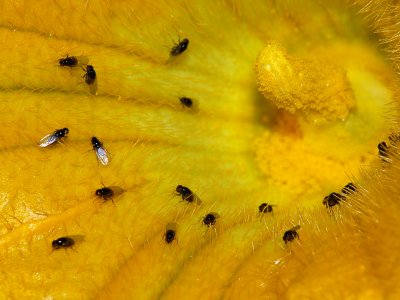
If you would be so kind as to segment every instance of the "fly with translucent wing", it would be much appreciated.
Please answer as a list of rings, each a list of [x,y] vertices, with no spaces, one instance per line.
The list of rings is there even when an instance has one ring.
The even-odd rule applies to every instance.
[[[98,198],[102,198],[106,203],[109,199],[110,200],[113,202],[113,197],[118,196],[124,193],[125,191],[125,190],[117,186],[113,186],[107,187],[103,186],[105,187],[96,190],[95,194]]]
[[[182,197],[182,201],[186,201],[188,203],[195,203],[199,205],[201,204],[201,201],[199,197],[195,194],[187,187],[180,185],[179,184],[176,188],[177,195],[179,195]]]
[[[90,92],[92,95],[96,95],[97,93],[97,76],[93,66],[91,65],[87,65],[86,68],[81,67],[86,73],[82,76],[85,80],[85,82],[88,86],[89,84]]]
[[[49,134],[42,138],[39,142],[39,147],[41,147],[43,148],[51,145],[55,143],[60,141],[63,138],[69,133],[69,129],[67,128],[61,128],[63,129],[58,129],[53,132],[54,133]]]
[[[98,161],[100,161],[103,166],[108,165],[111,159],[110,155],[104,147],[102,142],[99,141],[98,138],[94,137],[91,138],[91,143],[94,151],[95,151]]]

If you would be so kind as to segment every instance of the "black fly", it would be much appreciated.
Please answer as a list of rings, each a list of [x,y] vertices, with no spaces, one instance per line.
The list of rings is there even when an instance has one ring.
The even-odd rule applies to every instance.
[[[192,99],[191,99],[187,97],[181,97],[180,100],[181,104],[184,106],[189,108],[192,107],[193,103]]]
[[[346,197],[343,195],[334,192],[325,197],[322,203],[328,208],[340,204],[341,201],[346,200]]]
[[[169,223],[168,225],[167,223],[165,234],[164,233],[165,242],[169,244],[173,242],[176,238],[176,223]]]
[[[203,219],[203,223],[208,227],[209,227],[216,224],[216,222],[219,217],[220,216],[216,213],[212,212],[210,213],[208,213]]]
[[[262,203],[259,207],[259,213],[272,213],[273,211],[273,207],[277,206],[276,205],[272,205],[267,203]]]
[[[53,249],[67,248],[72,247],[75,243],[75,242],[72,238],[68,237],[61,237],[57,239],[52,241],[52,245]]]
[[[183,201],[185,201],[189,203],[193,203],[193,202],[199,205],[201,204],[201,201],[197,195],[192,192],[189,188],[181,185],[178,185],[176,188],[176,192],[181,196]]]
[[[108,165],[108,164],[110,160],[107,150],[104,148],[103,143],[99,141],[96,137],[92,137],[91,139],[91,143],[94,151],[95,151],[98,161],[100,161],[102,165]]]
[[[292,241],[296,238],[299,238],[297,231],[302,226],[298,225],[285,232],[283,236],[283,241],[284,239],[285,244]]]
[[[62,58],[57,61],[59,61],[59,65],[62,66],[75,67],[79,65],[87,65],[89,61],[88,57],[84,56],[68,56],[68,53],[65,58]]]
[[[189,42],[190,41],[186,38],[185,37],[182,41],[180,40],[174,45],[170,51],[170,55],[172,56],[176,56],[181,54],[182,53],[187,49]]]
[[[82,76],[85,80],[85,83],[89,85],[91,94],[94,95],[96,95],[97,89],[97,78],[96,73],[92,65],[88,65],[87,64],[86,69],[82,68],[86,73]]]
[[[99,198],[103,198],[104,201],[102,202],[108,202],[106,201],[111,200],[113,203],[113,197],[120,195],[125,192],[125,190],[119,187],[115,186],[112,186],[108,187],[104,187],[96,190],[95,195]]]
[[[41,147],[46,147],[59,141],[63,138],[69,133],[69,129],[67,128],[62,128],[64,129],[59,129],[50,134],[47,135],[40,140],[39,145]]]

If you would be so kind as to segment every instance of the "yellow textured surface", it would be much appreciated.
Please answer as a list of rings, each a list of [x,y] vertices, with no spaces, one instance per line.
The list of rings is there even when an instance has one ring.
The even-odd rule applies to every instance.
[[[357,109],[353,111],[349,117],[341,121],[337,121],[322,125],[308,122],[301,116],[294,116],[281,111],[277,113],[277,120],[274,127],[267,129],[263,135],[256,140],[255,147],[257,156],[256,158],[262,171],[266,175],[269,186],[278,187],[280,194],[291,202],[314,205],[321,198],[321,194],[328,194],[334,190],[340,190],[346,180],[357,176],[360,166],[368,165],[376,156],[376,148],[377,142],[385,128],[384,118],[385,110],[392,96],[389,88],[394,82],[377,80],[383,73],[369,72],[365,69],[374,70],[378,69],[382,70],[382,66],[377,61],[367,60],[369,65],[362,71],[350,67],[349,75],[356,98]],[[359,49],[350,54],[354,57],[353,63],[357,60]]]
[[[399,176],[399,157],[394,155],[392,164],[382,162],[377,156],[376,145],[394,125],[388,104],[396,101],[392,69],[377,45],[378,38],[361,19],[365,16],[388,37],[386,7],[364,6],[365,15],[357,15],[357,7],[340,2],[296,1],[205,1],[25,1],[0,2],[0,147],[0,299],[339,299],[396,299],[399,295],[399,246],[398,187],[394,184]],[[293,57],[304,59],[314,56],[340,68],[337,76],[347,75],[338,85],[351,84],[354,106],[346,118],[319,125],[277,110],[258,91],[253,66],[267,39],[275,41]],[[59,68],[56,61],[67,54],[88,56],[98,75],[98,96],[92,97],[82,79],[83,71],[79,68]],[[365,170],[356,181],[361,191],[330,212],[321,205],[324,194],[340,189],[359,168],[361,163]],[[98,136],[112,156],[111,164],[105,167],[99,165],[89,143],[92,136]],[[64,127],[71,131],[63,143],[42,149],[36,145],[43,136]],[[106,203],[93,195],[102,184],[124,188],[125,193]],[[190,187],[202,201],[202,205],[190,205],[173,194],[178,183]],[[188,49],[178,57],[169,58],[169,50],[179,37],[191,40]],[[70,236],[77,241],[72,249],[53,250],[50,242],[62,236]],[[298,223],[300,239],[285,245],[281,235]],[[164,242],[165,227],[172,222],[177,223],[177,240],[170,244]],[[210,211],[220,215],[215,226],[207,228],[200,221]],[[263,202],[275,203],[274,214],[258,215],[258,207]],[[194,98],[195,109],[184,108],[178,100],[183,96]],[[285,185],[282,175],[294,180]],[[373,16],[385,17],[381,24]],[[396,154],[397,144],[389,148]],[[318,66],[325,75],[324,64]]]
[[[283,109],[293,114],[297,112],[298,115],[303,114],[308,119],[314,122],[328,121],[338,119],[344,120],[347,116],[350,110],[354,105],[354,97],[352,88],[344,69],[337,65],[315,58],[315,54],[313,54],[313,59],[303,59],[293,56],[289,56],[284,48],[274,42],[269,42],[258,56],[255,68],[257,76],[257,80],[260,90],[266,98],[279,108]]]

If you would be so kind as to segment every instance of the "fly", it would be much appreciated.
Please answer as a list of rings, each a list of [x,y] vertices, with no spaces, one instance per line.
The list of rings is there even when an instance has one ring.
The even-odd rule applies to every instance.
[[[186,38],[185,37],[182,41],[180,40],[174,45],[170,51],[170,55],[172,56],[176,56],[181,54],[182,53],[187,49],[189,42],[190,41]]]
[[[74,67],[78,66],[87,65],[89,61],[89,58],[85,56],[70,56],[67,54],[65,58],[62,58],[58,60],[61,67],[63,66]]]
[[[107,151],[104,147],[102,142],[99,141],[96,137],[92,137],[91,139],[91,143],[93,147],[93,149],[96,153],[96,154],[98,161],[100,161],[102,165],[108,165],[108,164],[110,160],[109,155]]]
[[[95,71],[93,66],[91,65],[87,65],[85,69],[81,67],[86,73],[81,77],[85,79],[85,83],[89,85],[91,94],[94,95],[96,95],[97,89],[97,80],[96,71]]]
[[[38,146],[43,148],[53,144],[60,141],[63,138],[69,133],[69,129],[67,128],[62,128],[64,129],[59,129],[50,134],[47,135],[41,139]]]

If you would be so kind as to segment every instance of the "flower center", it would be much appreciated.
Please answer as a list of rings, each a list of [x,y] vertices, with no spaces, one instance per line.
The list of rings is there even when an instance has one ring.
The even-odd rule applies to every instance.
[[[377,153],[377,145],[384,131],[385,107],[391,100],[392,95],[390,87],[393,83],[394,77],[389,67],[372,52],[371,48],[360,44],[348,45],[337,44],[322,51],[317,49],[310,54],[290,55],[282,46],[275,42],[268,42],[259,55],[255,67],[256,76],[258,87],[268,103],[272,103],[279,111],[266,117],[273,120],[272,124],[256,142],[256,159],[261,170],[266,175],[271,198],[297,202],[315,204],[329,193],[338,191],[356,176],[360,166],[369,162]]]

